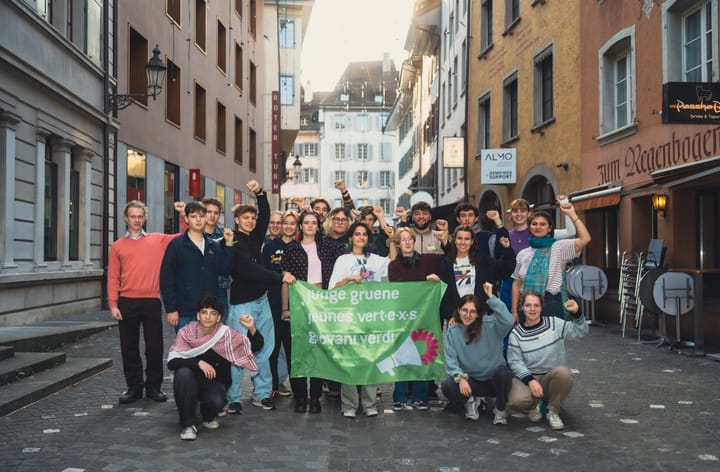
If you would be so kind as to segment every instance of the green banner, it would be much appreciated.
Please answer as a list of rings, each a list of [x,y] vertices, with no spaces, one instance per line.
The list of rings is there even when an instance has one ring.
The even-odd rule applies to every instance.
[[[290,299],[292,347],[291,366],[292,377],[317,377],[347,384],[368,385],[410,380],[438,380],[444,378],[444,362],[439,307],[446,285],[441,282],[408,282],[351,284],[334,290],[323,290],[299,280],[290,286]]]

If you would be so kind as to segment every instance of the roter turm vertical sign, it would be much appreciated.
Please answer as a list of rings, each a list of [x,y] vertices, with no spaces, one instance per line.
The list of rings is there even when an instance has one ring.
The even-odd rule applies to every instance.
[[[273,193],[278,194],[280,190],[281,178],[281,163],[280,140],[280,118],[281,114],[280,97],[279,91],[273,91],[272,94],[271,128],[271,165],[272,171],[271,180]]]

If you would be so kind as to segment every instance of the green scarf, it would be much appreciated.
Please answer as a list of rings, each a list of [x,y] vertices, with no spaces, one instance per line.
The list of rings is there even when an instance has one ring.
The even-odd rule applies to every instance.
[[[537,238],[530,235],[529,240],[530,247],[534,248],[535,252],[529,264],[522,290],[525,291],[530,290],[534,290],[543,295],[544,297],[547,290],[547,286],[549,271],[549,265],[552,245],[555,241],[554,237],[548,236]],[[567,299],[564,274],[562,275],[561,293],[562,301]],[[567,314],[563,306],[563,314]]]

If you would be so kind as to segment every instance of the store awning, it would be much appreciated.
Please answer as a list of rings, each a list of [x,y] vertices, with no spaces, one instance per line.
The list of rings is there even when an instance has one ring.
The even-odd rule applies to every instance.
[[[720,172],[720,157],[715,157],[686,164],[671,167],[655,171],[650,174],[654,182],[666,188],[674,187],[706,177]]]
[[[569,198],[576,210],[588,210],[618,205],[621,199],[621,193],[623,188],[621,182],[613,182],[608,184],[579,191],[570,194]]]

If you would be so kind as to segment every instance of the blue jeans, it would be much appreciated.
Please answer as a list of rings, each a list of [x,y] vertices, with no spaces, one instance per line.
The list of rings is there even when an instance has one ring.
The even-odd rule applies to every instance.
[[[408,403],[408,389],[410,384],[412,384],[412,391],[413,401],[418,401],[427,402],[429,389],[428,385],[428,381],[405,381],[401,382],[396,382],[393,393],[393,403]]]
[[[254,386],[253,399],[258,401],[270,396],[272,385],[272,378],[269,361],[269,357],[274,348],[274,325],[267,295],[256,300],[238,305],[231,305],[228,320],[228,326],[243,333],[247,331],[239,322],[240,315],[249,314],[254,318],[255,326],[264,339],[263,349],[253,354],[259,371],[251,378]],[[244,369],[234,365],[231,368],[232,383],[227,393],[228,402],[242,402],[242,384]]]

